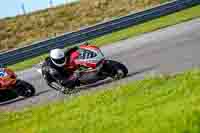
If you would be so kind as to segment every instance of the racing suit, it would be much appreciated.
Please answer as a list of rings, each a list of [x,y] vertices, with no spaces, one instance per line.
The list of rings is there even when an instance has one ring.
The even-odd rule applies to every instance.
[[[57,67],[57,66],[53,64],[50,58],[51,57],[47,57],[42,65],[42,73],[48,85],[57,90],[65,91],[63,89],[67,88],[72,89],[77,85],[79,85],[79,82],[77,73],[73,73],[78,69],[78,66],[76,64],[76,60],[78,57],[79,56],[78,47],[75,47],[65,52],[65,55],[67,60],[65,66],[61,67]]]

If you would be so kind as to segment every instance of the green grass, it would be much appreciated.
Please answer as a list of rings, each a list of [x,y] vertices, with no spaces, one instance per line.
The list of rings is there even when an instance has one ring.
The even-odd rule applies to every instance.
[[[38,107],[29,109],[24,112],[13,112],[0,115],[0,132],[19,133],[53,133],[57,132],[62,133],[103,133],[159,133],[200,133],[200,88],[199,84],[200,78],[200,69],[194,69],[194,70],[173,76],[146,77],[144,80],[132,82],[126,85],[117,86],[112,89],[106,89],[88,93],[84,95],[72,98],[72,99],[57,103],[47,105],[42,107]]]
[[[142,24],[135,26],[119,31],[115,32],[111,34],[106,35],[102,37],[96,38],[98,39],[91,40],[92,43],[98,46],[102,46],[105,45],[122,40],[132,37],[140,35],[144,33],[150,32],[162,28],[169,26],[186,21],[196,18],[200,16],[200,5],[193,7],[170,15],[161,17],[162,18],[155,19],[151,21],[146,22]],[[38,57],[21,62],[11,66],[10,67],[16,71],[25,69],[31,67],[41,61],[41,60],[43,56],[39,56],[41,57]]]

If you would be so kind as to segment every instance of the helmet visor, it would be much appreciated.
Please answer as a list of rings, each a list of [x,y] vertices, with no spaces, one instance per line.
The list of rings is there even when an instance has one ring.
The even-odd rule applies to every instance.
[[[60,65],[64,64],[66,59],[65,58],[64,56],[63,58],[57,59],[53,59],[53,60],[56,64]]]

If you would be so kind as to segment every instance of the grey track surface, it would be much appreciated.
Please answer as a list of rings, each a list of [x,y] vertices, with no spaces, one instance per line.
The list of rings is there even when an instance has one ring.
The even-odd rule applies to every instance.
[[[135,80],[142,79],[146,74],[165,73],[170,73],[181,72],[190,68],[199,66],[200,62],[200,19],[196,19],[191,21],[180,24],[160,30],[137,37],[118,42],[113,45],[109,45],[101,48],[107,57],[120,61],[127,65],[130,75],[128,78],[120,81],[118,83],[124,83],[131,80]],[[42,104],[56,100],[60,99],[67,98],[67,97],[49,88],[41,78],[40,74],[34,68],[18,73],[19,77],[24,79],[32,83],[37,89],[37,95],[31,98],[25,99],[20,98],[5,102],[0,104],[0,110],[16,110],[36,105],[37,104]],[[90,90],[94,90],[98,88],[104,88],[114,84],[117,85],[117,83],[103,83],[103,87],[101,84],[97,87],[93,87],[89,86]],[[83,90],[89,90],[86,86]]]

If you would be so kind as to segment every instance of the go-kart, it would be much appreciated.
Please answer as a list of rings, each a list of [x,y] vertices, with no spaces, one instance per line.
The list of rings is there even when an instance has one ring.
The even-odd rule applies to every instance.
[[[100,48],[97,47],[92,45],[81,45],[79,48],[79,52],[80,54],[78,59],[76,62],[77,65],[79,65],[79,67],[78,71],[80,75],[79,78],[81,84],[85,84],[97,82],[99,80],[103,80],[109,77],[110,77],[114,80],[118,80],[123,78],[127,76],[128,72],[128,71],[127,67],[123,64],[117,61],[111,60],[106,59]]]
[[[17,79],[17,76],[11,69],[7,68],[0,68],[0,96],[3,97],[6,92],[6,94],[11,93],[13,93],[17,95],[17,96],[30,97],[34,95],[35,93],[35,89],[32,85],[25,81],[20,79]]]
[[[84,44],[79,46],[78,51],[80,53],[78,58],[76,61],[76,65],[80,66],[79,67],[79,69],[75,71],[79,74],[78,79],[79,81],[77,85],[78,86],[90,84],[94,83],[101,80],[104,80],[109,77],[113,79],[114,80],[118,80],[123,78],[127,76],[128,72],[128,71],[127,67],[123,64],[117,61],[111,60],[106,59],[100,48],[97,47],[92,45],[86,44]],[[41,66],[38,70],[43,76],[45,80],[45,76],[42,72]],[[76,86],[73,86],[73,88],[68,88],[71,90]],[[42,62],[41,65],[42,67]]]

